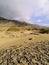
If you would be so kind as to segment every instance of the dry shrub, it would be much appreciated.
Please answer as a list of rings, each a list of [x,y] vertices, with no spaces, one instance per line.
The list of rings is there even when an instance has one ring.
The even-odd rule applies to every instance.
[[[43,28],[39,30],[39,33],[46,34],[44,33],[48,34],[49,33],[49,29]]]

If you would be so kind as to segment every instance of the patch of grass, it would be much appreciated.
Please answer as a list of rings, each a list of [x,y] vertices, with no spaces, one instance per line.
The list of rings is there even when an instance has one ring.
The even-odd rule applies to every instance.
[[[7,31],[20,31],[20,29],[15,27],[10,27],[12,28],[7,29]]]

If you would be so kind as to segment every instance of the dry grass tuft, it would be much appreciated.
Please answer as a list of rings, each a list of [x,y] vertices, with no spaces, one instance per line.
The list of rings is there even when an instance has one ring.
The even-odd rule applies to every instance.
[[[15,27],[11,27],[6,31],[20,31],[20,29]]]

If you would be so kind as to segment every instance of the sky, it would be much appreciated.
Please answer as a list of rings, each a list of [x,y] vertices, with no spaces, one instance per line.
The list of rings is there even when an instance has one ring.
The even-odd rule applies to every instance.
[[[45,26],[49,26],[49,0],[0,0],[0,17],[5,17],[9,19],[13,19],[23,21],[25,21],[29,23],[42,25]]]

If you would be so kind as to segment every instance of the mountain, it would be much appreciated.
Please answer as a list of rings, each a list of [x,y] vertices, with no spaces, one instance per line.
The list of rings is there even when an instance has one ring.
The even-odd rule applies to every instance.
[[[36,29],[47,28],[49,29],[49,27],[41,26],[40,26],[36,24],[31,24],[24,21],[20,22],[22,21],[14,20],[10,20],[3,17],[0,17],[0,27],[1,25],[4,26],[17,26],[22,27],[27,26],[29,29],[29,27],[33,29]]]
[[[10,22],[18,26],[23,26],[30,25],[30,24],[24,21],[23,22],[16,20],[11,20],[1,17],[0,18],[0,23],[4,23],[5,24]]]

